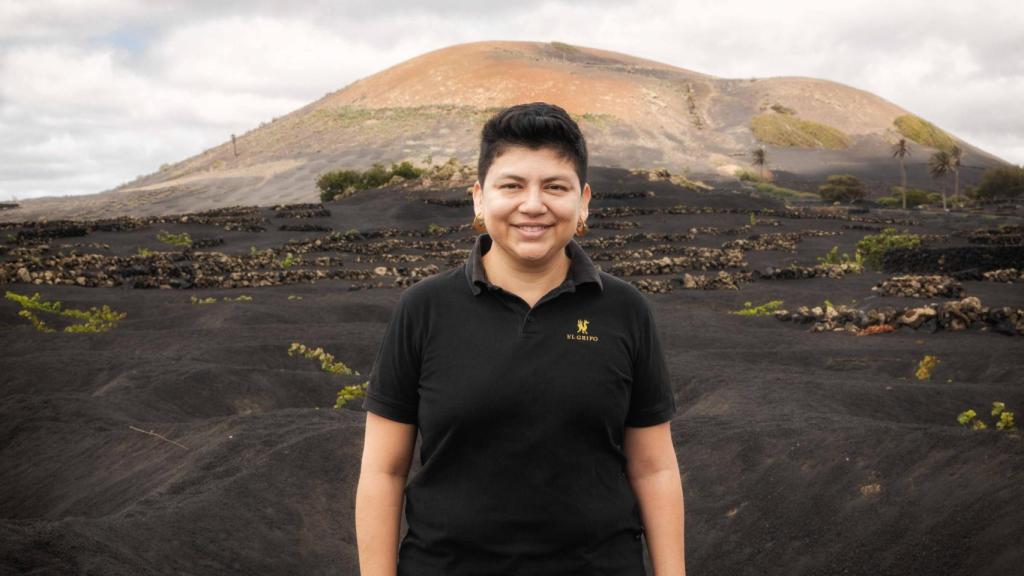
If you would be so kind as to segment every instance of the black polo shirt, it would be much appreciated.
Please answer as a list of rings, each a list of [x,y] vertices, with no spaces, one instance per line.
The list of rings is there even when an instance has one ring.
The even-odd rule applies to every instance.
[[[399,576],[580,575],[637,576],[645,573],[640,539],[643,528],[637,501],[625,473],[626,458],[622,446],[625,426],[648,426],[667,421],[675,413],[675,401],[653,317],[645,297],[632,285],[597,269],[575,239],[565,249],[572,262],[566,280],[530,308],[523,299],[487,282],[481,257],[492,246],[489,234],[479,234],[471,254],[464,265],[419,281],[402,292],[371,371],[364,408],[392,420],[419,424],[421,468],[406,486],[405,512],[409,529],[399,548]]]

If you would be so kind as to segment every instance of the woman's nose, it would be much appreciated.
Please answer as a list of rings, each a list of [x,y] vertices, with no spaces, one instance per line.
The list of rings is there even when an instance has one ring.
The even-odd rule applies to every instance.
[[[519,207],[519,211],[526,213],[542,213],[547,210],[543,200],[542,190],[540,186],[530,185],[527,188],[525,197]]]

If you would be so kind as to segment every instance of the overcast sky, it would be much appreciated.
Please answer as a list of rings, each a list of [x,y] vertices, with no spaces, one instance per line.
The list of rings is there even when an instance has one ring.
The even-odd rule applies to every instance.
[[[1015,0],[986,1],[902,0],[828,2],[814,1],[516,1],[497,8],[478,0],[343,2],[339,1],[27,0],[0,0],[0,199],[99,192],[198,153],[368,75],[425,52],[453,44],[482,40],[560,41],[626,53],[721,77],[806,76],[833,80],[873,92],[1008,161],[1024,165],[1024,12]]]

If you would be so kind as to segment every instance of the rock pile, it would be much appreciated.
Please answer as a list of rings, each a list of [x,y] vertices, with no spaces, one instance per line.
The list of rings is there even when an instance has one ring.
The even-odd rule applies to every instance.
[[[960,234],[970,243],[986,245],[999,245],[1008,246],[1013,245],[1017,246],[1024,245],[1024,226],[1005,225],[1000,227],[991,229],[980,229]]]
[[[682,280],[684,289],[715,290],[728,289],[739,290],[741,283],[752,281],[752,274],[749,272],[735,272],[719,271],[714,275],[709,275],[699,274],[693,275],[685,273]]]
[[[975,328],[983,331],[991,330],[1010,335],[1024,335],[1024,309],[1007,307],[991,308],[983,306],[977,297],[968,297],[958,301],[951,301],[940,303],[931,303],[925,306],[899,309],[889,307],[865,310],[844,305],[832,306],[799,307],[796,311],[776,310],[773,314],[777,319],[803,324],[811,324],[810,331],[843,331],[858,333],[870,329],[875,332],[885,331],[874,327],[888,325],[894,328],[906,328],[934,332],[939,330],[960,331]]]
[[[888,250],[882,255],[882,268],[889,273],[928,273],[943,272],[948,274],[959,272],[974,272],[978,274],[985,271],[1009,268],[1024,268],[1024,246],[961,246],[959,247],[937,248],[918,247],[914,248],[896,248]]]
[[[323,204],[311,203],[300,204],[280,205],[274,207],[276,218],[309,218],[330,217],[332,213],[321,205]]]
[[[52,256],[28,262],[22,261],[0,263],[0,284],[17,282],[30,284],[73,285],[88,287],[112,287],[126,285],[136,288],[165,288],[180,289],[217,287],[222,288],[250,287],[312,282],[318,279],[333,278],[348,280],[365,280],[380,276],[379,272],[367,269],[322,269],[327,266],[342,266],[341,258],[320,257],[313,260],[317,268],[303,268],[305,263],[300,257],[287,267],[279,254],[271,250],[246,256],[232,256],[217,252],[196,253],[188,249],[180,252],[162,252],[124,257],[93,254]],[[422,267],[384,268],[384,275],[395,275],[395,284],[400,285],[403,277],[420,278],[438,271],[435,265]]]
[[[884,296],[891,296],[921,298],[932,298],[936,297],[959,298],[963,297],[963,287],[959,282],[949,276],[937,275],[903,275],[892,277],[873,287],[872,290]]]
[[[823,263],[810,267],[795,265],[784,268],[767,267],[762,271],[754,270],[753,279],[778,280],[788,280],[814,278],[831,278],[836,279],[841,278],[847,273],[859,273],[859,267],[854,263],[828,264]]]
[[[628,281],[642,292],[651,293],[665,293],[673,291],[673,286],[669,280],[653,279],[637,279]]]
[[[1024,282],[1024,270],[1020,270],[1015,268],[1009,268],[990,271],[982,274],[982,279],[989,281],[1002,282],[1009,283]]]
[[[269,224],[268,220],[261,215],[258,206],[231,206],[192,214],[158,217],[146,219],[148,223],[155,223],[159,222],[166,223],[176,222],[185,224],[193,223],[218,226],[228,231],[263,232]]]

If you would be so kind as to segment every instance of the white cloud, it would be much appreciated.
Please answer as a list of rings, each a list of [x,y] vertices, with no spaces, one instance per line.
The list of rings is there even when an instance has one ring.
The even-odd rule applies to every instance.
[[[425,3],[385,0],[372,3],[317,0],[295,4],[261,0],[213,2],[154,2],[146,0],[8,0],[0,4],[0,197],[97,192],[197,153],[356,80],[421,53],[457,43],[480,40],[557,40],[627,53],[722,77],[807,76],[831,79],[875,93],[1008,160],[1024,164],[1024,117],[1017,109],[1024,96],[1024,13],[1010,0],[983,4],[874,1],[850,3],[770,2],[640,0],[632,3],[535,0],[495,5],[465,0]]]

